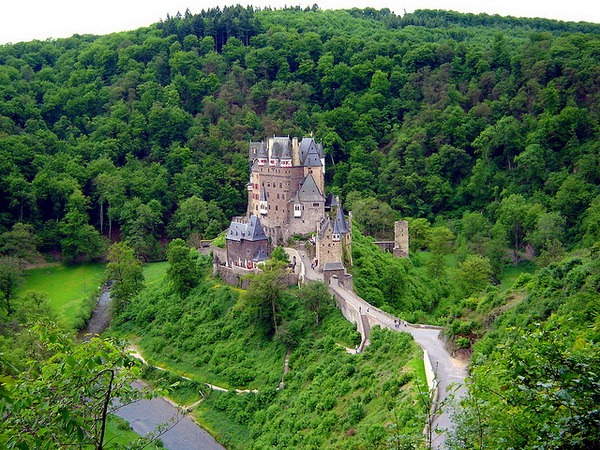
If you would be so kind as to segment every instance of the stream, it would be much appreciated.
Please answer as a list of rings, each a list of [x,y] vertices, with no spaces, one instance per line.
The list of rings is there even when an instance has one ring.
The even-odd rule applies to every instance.
[[[128,421],[133,430],[141,436],[157,434],[157,427],[165,425],[173,427],[159,437],[165,448],[171,450],[225,450],[209,433],[201,428],[188,416],[181,413],[179,409],[163,398],[159,397],[148,400],[143,399],[121,407],[115,412],[116,415]],[[78,332],[77,336],[79,341],[84,341],[95,335],[101,334],[110,324],[110,291],[111,283],[109,282],[102,289],[98,301],[86,326]],[[138,381],[134,383],[134,387],[139,387],[142,383]]]
[[[80,330],[77,334],[78,341],[83,341],[88,339],[92,336],[101,334],[110,324],[111,317],[110,316],[110,305],[111,301],[110,294],[110,288],[113,282],[108,282],[103,286],[96,305],[88,322],[85,327]]]

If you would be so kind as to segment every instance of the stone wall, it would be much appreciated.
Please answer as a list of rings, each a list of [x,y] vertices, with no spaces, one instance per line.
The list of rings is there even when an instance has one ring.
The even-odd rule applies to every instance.
[[[226,284],[242,289],[246,290],[250,284],[250,280],[245,276],[252,274],[257,274],[262,271],[259,269],[246,269],[239,267],[228,267],[215,264],[213,272],[221,277]],[[299,274],[293,273],[286,274],[285,283],[288,286],[294,286],[298,285],[299,278]]]
[[[226,264],[227,260],[227,253],[225,248],[213,247],[211,247],[211,249],[215,263],[220,264]]]
[[[316,224],[320,223],[324,213],[324,202],[316,202],[318,206],[311,206],[314,204],[302,204],[302,212],[301,217],[294,217],[293,203],[290,203],[290,207],[288,211],[288,224],[289,222],[288,238],[294,235],[306,235],[315,233],[316,229]]]
[[[395,241],[377,241],[373,243],[382,251],[385,252],[393,253],[396,244]]]

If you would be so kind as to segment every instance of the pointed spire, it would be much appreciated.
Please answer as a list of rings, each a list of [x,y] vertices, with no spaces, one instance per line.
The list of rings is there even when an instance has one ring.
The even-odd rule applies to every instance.
[[[333,225],[333,234],[344,234],[349,232],[349,228],[343,214],[343,210],[341,204],[338,199],[338,204],[337,213]]]

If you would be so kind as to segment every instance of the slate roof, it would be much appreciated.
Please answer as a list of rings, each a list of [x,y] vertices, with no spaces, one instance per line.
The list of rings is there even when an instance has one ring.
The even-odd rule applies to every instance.
[[[241,223],[232,221],[226,235],[226,239],[234,241],[239,241],[243,240],[254,241],[267,240],[267,237],[258,217],[254,215],[251,215],[247,223]]]
[[[323,202],[324,198],[317,185],[312,174],[309,173],[304,179],[295,195],[289,200],[297,203],[304,202]]]
[[[292,159],[292,151],[291,146],[288,139],[288,142],[281,147],[283,147],[282,149],[280,158],[283,159]]]
[[[325,203],[325,207],[334,207],[338,206],[338,204],[336,196],[334,194],[330,193],[326,198]]]
[[[345,270],[344,265],[340,262],[328,262],[324,264],[323,269],[324,273],[326,271]]]
[[[260,142],[250,142],[250,159],[261,158],[267,158],[268,156],[267,152],[267,148],[264,142],[262,141],[258,141]]]
[[[319,236],[321,239],[325,234],[329,226],[330,220],[326,215],[326,217],[322,217],[320,222],[318,226]]]
[[[344,217],[342,208],[340,203],[338,207],[336,216],[333,223],[333,234],[344,234],[349,232],[349,228],[347,223]]]
[[[279,159],[280,156],[282,152],[282,146],[278,141],[274,142],[271,151],[271,158],[275,159]]]
[[[316,143],[314,139],[305,137],[300,143],[300,160],[302,165],[309,167],[314,167],[321,166],[321,158],[323,158],[323,149],[321,144]]]

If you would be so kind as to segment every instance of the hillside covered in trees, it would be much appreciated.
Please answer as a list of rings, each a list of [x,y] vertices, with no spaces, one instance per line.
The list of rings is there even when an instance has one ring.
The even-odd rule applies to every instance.
[[[598,439],[598,403],[600,247],[600,25],[422,10],[399,17],[387,10],[254,9],[238,6],[180,15],[135,31],[0,46],[0,318],[2,335],[10,335],[15,290],[23,267],[47,258],[72,263],[105,259],[109,242],[123,241],[141,261],[164,260],[169,239],[182,238],[190,244],[219,235],[231,216],[245,212],[248,171],[247,144],[272,135],[313,136],[324,145],[327,160],[326,185],[353,213],[357,232],[353,253],[356,290],[369,302],[407,318],[444,324],[450,345],[473,353],[471,393],[455,442],[456,448],[539,448],[584,448]],[[374,249],[370,237],[384,237],[398,218],[409,220],[412,257],[399,261]],[[513,286],[503,286],[507,267],[520,271],[524,260],[530,265]]]
[[[127,240],[146,261],[163,257],[160,242],[164,237],[211,238],[224,228],[229,217],[244,210],[248,142],[272,135],[314,135],[326,149],[330,189],[359,210],[372,199],[401,216],[436,220],[461,218],[467,212],[482,213],[483,220],[503,228],[509,245],[517,252],[529,244],[540,252],[594,240],[599,176],[598,111],[600,26],[427,11],[397,17],[388,11],[255,10],[238,6],[171,18],[144,29],[99,37],[81,36],[43,42],[38,41],[0,46],[0,226],[8,232],[18,221],[30,225],[42,251],[60,252],[67,261],[91,260],[101,253],[100,237]],[[385,228],[390,216],[382,211],[368,225],[374,230]],[[541,219],[554,234],[536,240],[533,235]],[[526,204],[522,219],[502,211]]]

